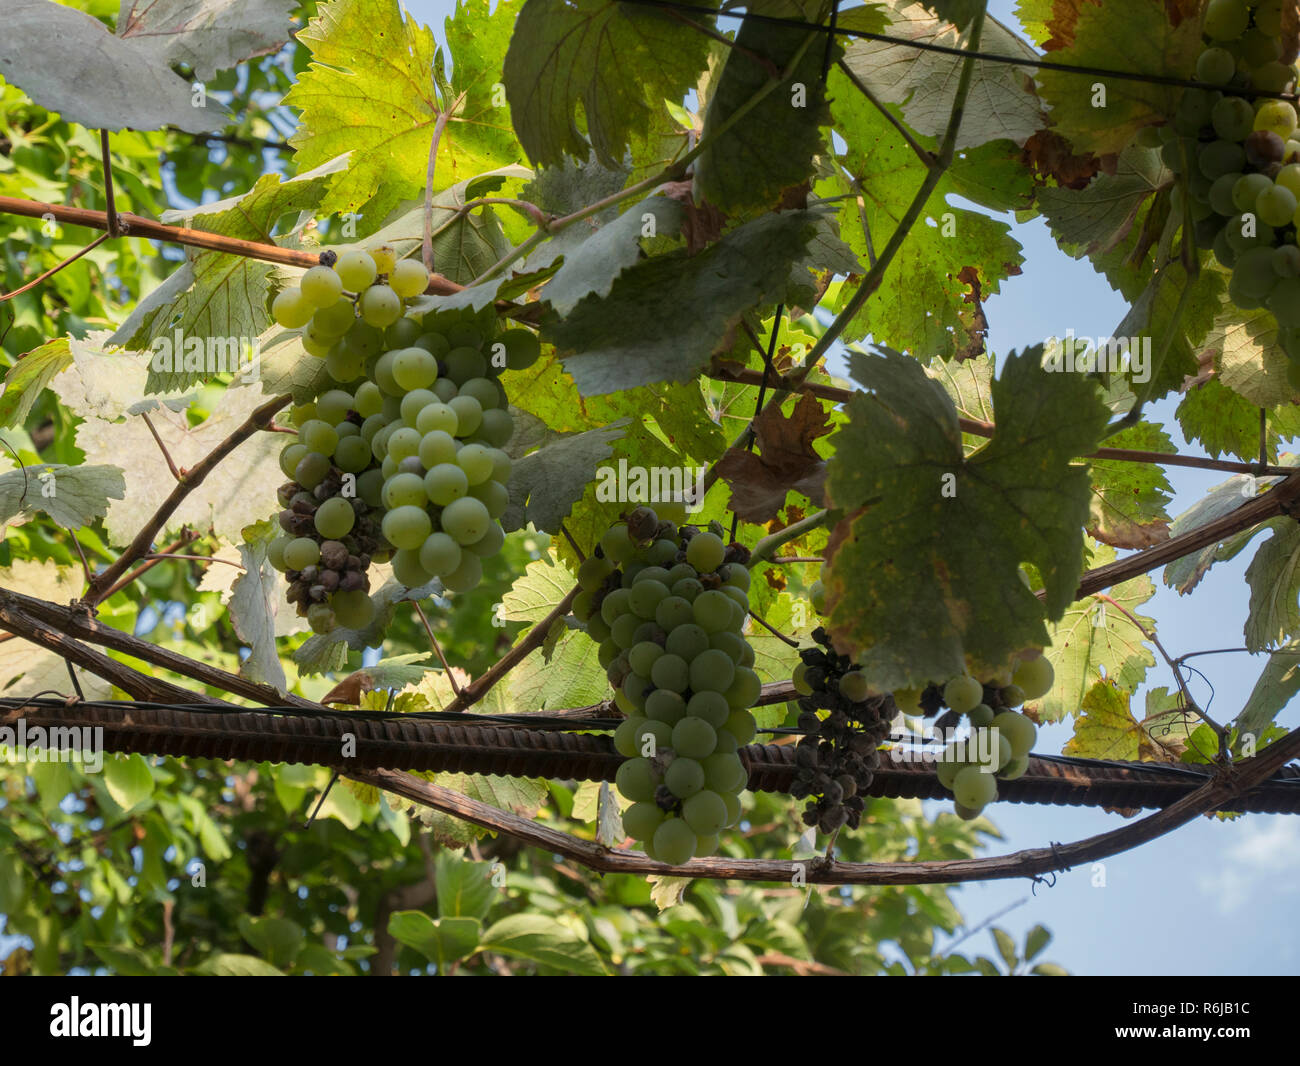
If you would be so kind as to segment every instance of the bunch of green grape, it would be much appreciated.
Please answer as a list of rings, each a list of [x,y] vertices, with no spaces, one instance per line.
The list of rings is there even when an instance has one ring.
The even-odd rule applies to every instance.
[[[298,429],[297,437],[280,452],[280,467],[291,480],[279,489],[281,535],[268,547],[268,561],[289,580],[287,597],[316,632],[328,632],[340,624],[353,629],[367,625],[374,616],[367,572],[371,562],[387,559],[387,546],[382,538],[377,490],[383,479],[378,465],[361,433],[361,422],[352,393],[331,388],[313,402],[295,407],[291,417]]]
[[[650,508],[640,506],[608,530],[595,554],[581,563],[573,612],[599,646],[599,660],[615,690],[615,702],[628,716],[614,734],[614,746],[626,759],[617,772],[616,786],[632,804],[623,814],[623,825],[653,859],[675,865],[715,852],[720,831],[738,821],[748,774],[737,750],[752,741],[757,727],[749,709],[759,696],[762,683],[752,668],[755,653],[743,635],[748,613],[748,552],[742,545],[726,545],[716,522],[707,530],[663,520]]]
[[[997,799],[997,779],[1014,780],[1026,773],[1029,755],[1038,734],[1033,720],[1015,710],[1027,699],[1038,699],[1051,689],[1055,674],[1049,661],[1041,655],[1018,663],[1009,685],[984,684],[967,674],[951,679],[942,688],[940,699],[950,710],[942,719],[954,724],[964,716],[971,727],[967,737],[951,742],[937,760],[936,775],[940,783],[953,793],[955,813],[967,820],[977,817],[987,804]]]
[[[1282,37],[1282,0],[1210,0],[1203,19],[1204,46],[1196,64],[1197,79],[1217,88],[1186,90],[1170,123],[1139,135],[1143,144],[1160,147],[1163,161],[1184,180],[1174,191],[1173,209],[1190,213],[1198,246],[1212,249],[1217,261],[1232,272],[1228,292],[1235,305],[1245,310],[1267,308],[1280,322],[1279,343],[1291,362],[1290,376],[1300,388],[1300,250],[1295,239],[1300,220],[1300,119],[1291,100],[1233,94],[1232,89],[1293,93],[1298,75],[1294,64],[1282,60],[1286,50]]]
[[[541,353],[537,336],[525,328],[498,330],[495,312],[413,311],[405,303],[425,290],[429,275],[419,263],[396,259],[389,247],[322,254],[322,264],[305,272],[299,286],[278,293],[271,308],[280,325],[302,330],[307,352],[323,359],[333,386],[314,402],[293,410],[300,437],[285,449],[281,465],[296,482],[281,492],[281,524],[292,540],[313,540],[324,553],[323,539],[347,538],[349,521],[364,524],[367,550],[349,553],[349,560],[391,561],[396,579],[408,587],[421,587],[437,577],[448,592],[466,592],[482,579],[481,559],[499,552],[505,537],[498,520],[507,507],[511,460],[503,448],[514,432],[499,374],[502,369],[527,369]],[[312,559],[308,543],[292,547],[282,540],[273,545],[271,560],[291,577],[290,593],[326,630],[336,621],[347,625],[373,607],[367,598],[338,612],[339,596],[320,584],[322,559]],[[304,493],[316,498],[307,529]],[[327,601],[334,606],[333,617],[314,605]],[[311,583],[295,592],[301,580]]]

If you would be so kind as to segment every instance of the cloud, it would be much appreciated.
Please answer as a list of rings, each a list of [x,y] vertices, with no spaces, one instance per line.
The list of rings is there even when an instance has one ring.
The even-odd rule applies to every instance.
[[[1205,895],[1212,898],[1219,912],[1226,915],[1239,909],[1249,902],[1253,892],[1265,876],[1288,871],[1300,871],[1300,820],[1292,816],[1275,815],[1260,819],[1252,819],[1239,827],[1239,834],[1226,851],[1224,864],[1217,871],[1200,873],[1197,878],[1197,887]],[[1280,892],[1296,891],[1296,881],[1269,878],[1268,883]]]

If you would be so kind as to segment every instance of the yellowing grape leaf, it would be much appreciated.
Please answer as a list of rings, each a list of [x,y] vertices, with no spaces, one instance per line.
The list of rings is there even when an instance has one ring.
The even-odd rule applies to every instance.
[[[73,695],[67,660],[19,637],[0,643],[0,693],[7,697],[28,696],[50,691]],[[66,604],[81,596],[85,585],[84,575],[79,568],[61,567],[51,561],[16,559],[11,566],[0,569],[0,588],[56,603]],[[108,699],[112,685],[87,671],[76,668],[86,699]]]
[[[1106,544],[1124,548],[1141,548],[1167,540],[1171,534],[1166,506],[1173,496],[1173,490],[1161,467],[1155,464],[1109,460],[1093,460],[1090,464],[1092,483],[1091,510],[1087,528],[1089,534]],[[1177,451],[1171,439],[1159,426],[1143,421],[1107,439],[1107,447],[1171,453]]]
[[[927,377],[917,361],[894,352],[851,356],[851,374],[869,390],[848,401],[849,422],[839,433],[827,483],[828,503],[846,513],[832,537],[833,558],[824,575],[831,632],[838,648],[861,655],[862,667],[878,688],[891,689],[947,679],[969,668],[984,677],[1007,670],[1017,652],[1048,643],[1043,606],[1019,579],[1020,563],[1034,564],[1046,580],[1046,618],[1059,619],[1071,602],[1081,568],[1083,524],[1088,510],[1088,474],[1071,460],[1094,449],[1108,417],[1096,385],[1082,375],[1050,374],[1040,366],[1041,347],[1009,357],[992,389],[997,434],[978,451],[964,458],[955,409],[941,386]]]

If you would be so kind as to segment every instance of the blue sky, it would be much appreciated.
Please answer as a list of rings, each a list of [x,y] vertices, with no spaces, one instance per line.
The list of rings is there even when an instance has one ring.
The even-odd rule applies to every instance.
[[[1078,974],[1300,974],[1300,927],[1293,916],[1300,901],[1300,816],[1249,815],[1230,823],[1203,818],[1137,850],[1059,876],[1053,888],[1041,884],[1034,893],[1027,881],[999,881],[961,887],[956,899],[971,926],[1013,904],[1020,904],[996,921],[1023,942],[1024,932],[1041,921],[1056,935],[1046,955]],[[1126,303],[1086,261],[1074,261],[1059,250],[1041,220],[1018,225],[1007,215],[1024,250],[1023,273],[1003,283],[1002,292],[987,301],[990,349],[999,356],[1072,330],[1079,336],[1111,336],[1127,311]],[[1253,552],[1247,551],[1235,561],[1215,565],[1188,603],[1161,584],[1158,571],[1152,575],[1159,591],[1144,609],[1172,657],[1189,651],[1241,645],[1248,600],[1244,574]],[[1100,810],[1001,803],[986,811],[1005,836],[989,853],[1016,850],[1081,839],[1115,828],[1125,820]],[[1200,659],[1197,664],[1214,686],[1213,708],[1221,722],[1238,714],[1265,660],[1237,653]],[[1170,513],[1181,513],[1228,474],[1175,469],[1168,471],[1176,495]],[[453,8],[447,0],[403,0],[406,10],[442,34],[443,19]],[[1149,410],[1148,418],[1164,424],[1181,451],[1205,454],[1182,440],[1173,417],[1175,402],[1167,400]],[[1073,730],[1069,722],[1041,729],[1037,751],[1059,752]],[[1019,32],[1011,0],[991,0],[990,13]],[[962,951],[994,951],[987,931],[964,943]],[[1173,687],[1173,678],[1162,664],[1149,673],[1151,684]],[[1279,725],[1300,726],[1295,705],[1280,713]],[[1209,689],[1193,678],[1192,693],[1208,710]]]

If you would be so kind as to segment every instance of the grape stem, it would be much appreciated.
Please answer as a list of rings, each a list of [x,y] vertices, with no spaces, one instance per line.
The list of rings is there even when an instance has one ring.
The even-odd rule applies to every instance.
[[[832,514],[831,509],[823,509],[761,539],[751,552],[749,565],[751,569],[760,562],[769,562],[778,548],[812,530],[828,523]]]

